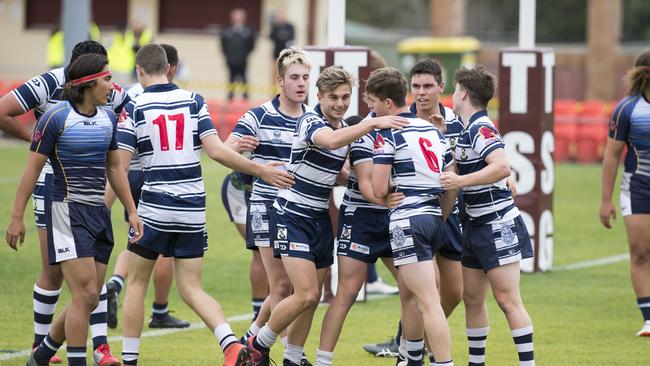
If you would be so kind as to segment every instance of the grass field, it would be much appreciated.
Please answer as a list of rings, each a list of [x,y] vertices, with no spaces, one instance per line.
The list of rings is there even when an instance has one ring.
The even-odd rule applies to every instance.
[[[535,332],[535,351],[538,365],[647,365],[648,340],[633,336],[642,323],[629,278],[629,261],[619,261],[614,263],[575,270],[564,269],[543,274],[523,275],[521,285],[524,301],[534,322]],[[556,170],[555,213],[555,265],[560,267],[580,262],[626,253],[627,249],[623,226],[619,219],[614,230],[603,230],[597,219],[600,178],[598,166],[559,165]],[[210,248],[206,256],[203,282],[205,289],[219,300],[228,316],[247,314],[250,310],[250,291],[247,276],[249,254],[243,248],[242,241],[221,206],[219,191],[222,178],[227,171],[215,163],[205,160],[203,170],[208,192],[208,228],[210,235]],[[29,212],[25,219],[28,230],[25,244],[17,254],[4,245],[0,245],[0,365],[24,365],[27,356],[12,357],[11,353],[27,350],[32,341],[32,287],[39,269],[38,238]],[[363,343],[381,341],[393,335],[395,324],[399,317],[399,302],[397,296],[356,304],[348,318],[335,354],[335,365],[393,365],[395,360],[372,357],[360,349]],[[140,350],[140,363],[144,365],[196,365],[221,364],[221,356],[216,339],[204,328],[166,335],[144,338]],[[4,233],[8,224],[16,187],[27,154],[25,146],[0,147],[0,232]],[[487,363],[491,365],[517,365],[516,353],[504,316],[490,299],[491,330],[488,340]],[[468,364],[464,325],[464,311],[461,305],[449,319],[453,337],[453,354],[456,365]],[[321,321],[325,309],[321,307],[317,313],[312,331],[305,349],[312,361],[317,347]],[[171,297],[170,306],[180,318],[200,322],[174,292]],[[119,206],[113,212],[115,235],[119,239],[113,258],[124,246],[124,229]],[[237,334],[241,334],[249,325],[248,319],[231,323]],[[119,355],[122,341],[113,340],[111,344],[114,354]],[[281,346],[275,346],[272,357],[281,362]],[[119,336],[121,331],[120,327],[109,332],[109,336]],[[65,290],[59,303],[66,304],[69,298]],[[147,300],[147,315],[151,301],[150,296]]]

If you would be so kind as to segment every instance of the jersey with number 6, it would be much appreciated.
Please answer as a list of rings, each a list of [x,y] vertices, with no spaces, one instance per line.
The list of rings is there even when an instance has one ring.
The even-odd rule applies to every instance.
[[[127,118],[118,125],[118,147],[133,152],[137,149],[143,169],[144,181],[141,198],[138,207],[138,213],[145,224],[159,231],[174,232],[199,232],[205,229],[205,193],[200,164],[201,150],[201,139],[216,132],[202,96],[179,88],[173,84],[157,84],[145,88],[143,93],[126,106]]]
[[[402,130],[381,130],[376,137],[373,150],[374,155],[373,160],[374,164],[392,164],[391,179],[396,191],[404,194],[405,198],[401,205],[395,208],[391,214],[391,219],[398,219],[425,214],[442,215],[438,200],[444,191],[440,181],[440,173],[453,164],[451,150],[444,135],[429,122],[419,118],[411,113],[402,113],[398,115],[409,119],[409,125]]]

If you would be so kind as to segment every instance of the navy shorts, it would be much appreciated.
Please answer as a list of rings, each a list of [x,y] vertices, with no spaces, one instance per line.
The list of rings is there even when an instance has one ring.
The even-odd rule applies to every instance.
[[[273,205],[273,200],[268,200],[266,201],[250,201],[248,209],[248,213],[246,221],[246,248],[249,249],[254,250],[258,247],[271,247],[271,237],[270,228],[273,228],[272,217],[269,215]]]
[[[624,173],[622,177],[620,191],[620,201],[622,216],[625,216],[635,214],[650,214],[650,177],[637,174]]]
[[[114,244],[110,211],[104,205],[96,206],[72,202],[51,202],[51,209],[47,211],[48,249],[49,264],[56,264],[67,260],[86,257],[94,257],[95,261],[105,264],[108,264]]]
[[[462,226],[460,222],[459,214],[451,214],[448,218],[443,227],[443,237],[442,244],[438,252],[438,254],[450,260],[457,261],[461,261],[462,253]]]
[[[325,268],[331,266],[333,262],[334,239],[331,221],[328,213],[317,217],[306,217],[290,213],[285,211],[280,214],[275,208],[271,208],[271,214],[274,227],[272,234],[274,239],[274,253],[276,257],[289,257],[302,258],[314,262],[317,269]]]
[[[442,244],[443,228],[444,223],[441,216],[423,214],[401,219],[390,219],[390,234],[391,246],[393,253],[394,266],[397,266],[424,261],[431,260]]]
[[[37,180],[34,191],[32,195],[33,203],[33,209],[37,228],[42,229],[47,229],[47,221],[46,212],[50,209],[51,203],[51,195],[53,187],[53,174],[41,172]]]
[[[155,260],[160,254],[166,257],[183,258],[198,258],[203,256],[208,247],[207,231],[193,232],[172,232],[160,231],[145,224],[143,237],[135,244],[131,243],[127,245],[128,250],[148,259]]]
[[[132,197],[137,208],[139,201],[141,194],[141,190],[144,183],[144,173],[140,170],[129,170],[128,174],[127,176]],[[124,214],[125,221],[128,222],[128,213],[125,209]]]
[[[520,215],[515,218],[501,223],[476,225],[471,222],[464,227],[462,261],[462,265],[469,268],[480,269],[487,271],[491,269],[534,256],[529,234]]]
[[[368,263],[375,263],[379,257],[392,257],[389,230],[389,210],[365,208],[349,208],[345,205],[342,205],[339,210],[338,241],[338,246],[337,255],[344,256]]]

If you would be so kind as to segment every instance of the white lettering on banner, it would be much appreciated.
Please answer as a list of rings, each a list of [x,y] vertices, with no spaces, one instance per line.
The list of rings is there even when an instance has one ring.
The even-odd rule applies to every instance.
[[[513,131],[504,135],[505,148],[513,173],[513,179],[516,182],[518,194],[523,195],[532,192],[535,186],[536,176],[536,171],[534,166],[528,158],[522,154],[533,154],[535,151],[535,143],[530,134],[520,131]]]
[[[502,60],[502,64],[505,66],[510,67],[510,113],[516,114],[526,114],[528,111],[528,68],[535,67],[536,65],[536,57],[535,53],[524,53],[519,52],[515,53],[503,53]]]
[[[368,65],[368,53],[364,51],[355,51],[351,52],[335,52],[334,57],[334,64],[340,66],[345,70],[349,72],[354,76],[356,80],[359,80],[359,69]],[[353,85],[351,98],[349,107],[345,115],[345,117],[358,114],[359,106],[359,84],[358,82]]]
[[[554,146],[554,136],[552,131],[545,131],[542,136],[541,143],[541,152],[542,170],[540,174],[540,184],[542,193],[547,195],[552,193],[554,188],[554,162],[553,158]]]
[[[545,88],[544,95],[545,99],[544,110],[545,113],[551,113],[553,106],[553,68],[555,64],[555,54],[552,52],[546,52],[542,54],[542,63],[545,69]]]
[[[535,239],[534,239],[536,231],[535,223],[532,216],[526,212],[520,209],[520,214],[525,224],[527,230],[529,234],[532,248],[535,249]],[[521,268],[521,271],[525,272],[530,273],[534,272],[534,257],[531,258],[523,259],[520,264]]]
[[[553,259],[554,237],[554,226],[553,215],[550,210],[544,210],[540,216],[539,225],[539,244],[538,253],[536,253],[538,266],[541,271],[547,271],[552,269]]]

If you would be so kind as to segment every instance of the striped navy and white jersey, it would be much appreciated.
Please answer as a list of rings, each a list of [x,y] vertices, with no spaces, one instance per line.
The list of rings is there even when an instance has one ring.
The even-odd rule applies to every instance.
[[[279,110],[280,104],[279,95],[258,107],[252,109],[244,114],[233,129],[232,135],[237,137],[248,136],[256,137],[260,144],[252,151],[251,160],[263,164],[270,162],[278,162],[289,163],[291,155],[292,145],[298,119],[284,114]],[[278,189],[259,178],[254,179],[251,201],[272,201],[277,197]],[[308,106],[303,105],[303,113],[311,110]]]
[[[318,145],[314,141],[314,136],[320,131],[327,129],[335,130],[322,115],[319,104],[314,110],[303,114],[298,121],[291,151],[291,159],[288,170],[295,177],[295,183],[291,188],[280,189],[274,204],[274,208],[307,217],[314,217],[328,212],[328,201],[333,187],[347,157],[349,148],[348,144],[333,151]],[[341,121],[341,127],[346,127],[345,121]]]
[[[440,113],[445,120],[446,130],[444,134],[451,149],[453,154],[455,150],[457,141],[462,133],[465,129],[464,125],[460,118],[452,109],[445,106],[441,103],[439,103],[439,107]],[[417,108],[415,103],[413,103],[410,108],[410,110],[413,114],[417,114]],[[458,199],[451,214],[455,214],[459,213]],[[461,194],[459,191],[459,195]]]
[[[138,208],[138,214],[145,224],[159,231],[172,232],[200,232],[205,230],[205,193],[200,163],[201,151],[201,139],[216,132],[202,96],[179,88],[175,84],[155,84],[146,88],[143,93],[126,106],[127,119],[118,126],[119,148],[133,152],[138,151],[143,169],[144,182]]]
[[[77,112],[67,100],[52,106],[40,118],[33,135],[31,147],[32,151],[48,156],[53,166],[53,188],[51,200],[55,202],[73,202],[96,206],[104,206],[104,194],[106,179],[105,173],[108,151],[117,149],[116,130],[117,118],[113,111],[103,107],[97,108],[94,115],[85,115]]]
[[[638,174],[646,177],[650,176],[650,101],[646,100],[643,94],[624,97],[617,106],[613,112],[610,122],[610,126],[609,137],[618,141],[624,141],[628,148],[625,158],[625,173]]]
[[[343,200],[343,204],[350,208],[366,208],[387,210],[387,208],[382,206],[377,205],[366,200],[361,193],[354,166],[366,162],[373,162],[373,148],[377,132],[373,130],[351,144],[350,143],[349,158],[351,167],[347,185]]]
[[[453,164],[453,160],[450,147],[444,136],[431,122],[418,118],[410,112],[398,114],[409,120],[409,125],[402,130],[392,130],[388,129],[380,130],[376,137],[374,145],[374,164],[392,165],[391,174],[391,180],[396,192],[402,192],[405,197],[403,202],[391,211],[391,220],[401,219],[424,214],[442,215],[439,200],[440,196],[445,192],[440,182],[440,173]]]
[[[138,96],[142,94],[144,90],[140,83],[134,83],[127,91],[127,95],[128,93],[130,99],[134,99]],[[137,151],[135,151],[132,156],[129,168],[130,171],[142,171],[142,166],[140,162],[139,155]],[[126,119],[126,111],[123,110],[119,117],[120,117],[119,122],[121,122]],[[119,139],[121,135],[118,135],[118,143],[120,142]]]
[[[48,72],[35,76],[12,91],[12,93],[21,106],[25,113],[33,109],[37,120],[48,110],[58,103],[62,101],[63,86],[68,81],[65,76],[66,72],[66,68],[61,68],[52,69]],[[123,108],[130,100],[125,89],[123,89],[118,83],[113,83],[113,91],[109,98],[108,105],[118,116]],[[52,169],[48,162],[43,169],[44,173],[52,174]]]
[[[485,159],[490,153],[497,149],[503,149],[505,145],[501,136],[489,118],[486,111],[482,110],[471,116],[467,126],[459,138],[454,152],[457,166],[460,175],[470,174],[479,171],[487,166]],[[463,197],[466,207],[466,211],[471,221],[478,224],[487,224],[496,223],[506,220],[511,220],[520,214],[514,203],[511,192],[506,185],[506,178],[492,184],[463,188]]]

